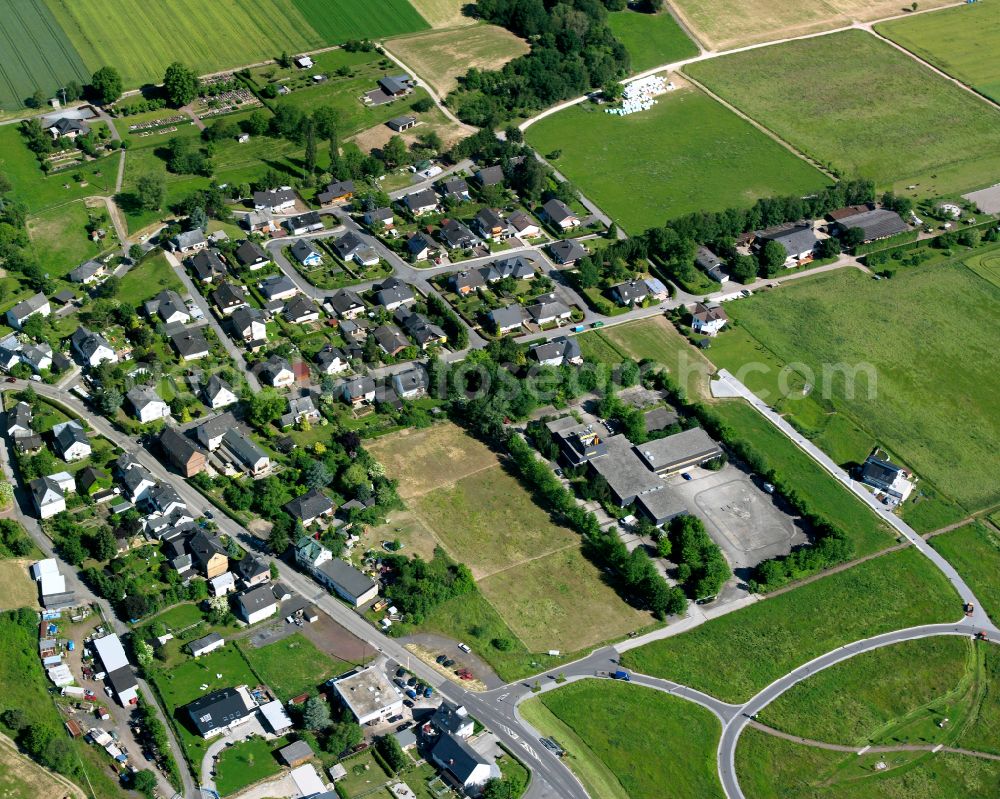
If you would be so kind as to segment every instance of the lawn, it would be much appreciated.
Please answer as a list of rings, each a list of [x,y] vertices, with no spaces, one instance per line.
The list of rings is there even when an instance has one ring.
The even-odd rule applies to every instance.
[[[203,621],[205,615],[195,603],[183,603],[160,613],[150,620],[163,623],[169,632],[176,632]]]
[[[440,97],[457,88],[459,77],[464,75],[471,67],[486,71],[500,69],[509,61],[528,52],[529,47],[523,40],[501,27],[483,24],[471,28],[465,27],[449,30],[434,31],[395,39],[387,43],[387,49],[430,84]]]
[[[224,647],[196,659],[192,658],[166,672],[157,674],[154,679],[161,695],[171,713],[203,695],[224,688],[245,685],[255,687],[258,682],[246,661],[235,645],[227,643]]]
[[[850,25],[853,20],[874,20],[901,14],[905,7],[894,0],[826,0],[822,3],[804,3],[797,0],[678,0],[671,4],[710,49],[724,50],[754,42],[774,41],[783,38]],[[947,4],[950,0],[926,0],[920,3],[921,10]]]
[[[981,187],[1000,167],[1000,112],[864,31],[846,32],[754,50],[694,64],[685,69],[696,79],[809,156],[846,176],[861,176],[875,180],[879,187],[901,189],[917,183],[919,196],[931,196]],[[879,102],[872,102],[871,75],[878,75]]]
[[[27,607],[33,610],[39,609],[38,594],[38,584],[30,578],[28,571],[33,560],[20,559],[0,559],[0,610]]]
[[[113,192],[117,165],[117,157],[102,158],[69,170],[48,176],[43,173],[35,156],[27,147],[17,125],[8,124],[0,126],[0,172],[6,175],[12,185],[12,196],[25,203],[30,213],[36,213],[44,209],[94,194],[105,194]],[[78,183],[72,177],[78,173],[84,179]]]
[[[1000,101],[1000,64],[994,57],[983,57],[996,52],[1000,45],[1000,9],[995,3],[976,3],[927,15],[917,15],[907,19],[896,20],[876,26],[876,31],[892,39],[907,49],[993,99]]]
[[[0,49],[4,54],[0,64],[0,108],[15,109],[24,107],[24,101],[40,89],[47,98],[53,96],[56,89],[74,79],[83,85],[89,79],[90,73],[77,52],[43,0],[0,0],[0,16],[4,21],[0,33]]]
[[[82,262],[97,256],[117,242],[110,218],[102,226],[108,233],[108,238],[100,243],[92,242],[86,230],[90,212],[107,218],[106,205],[98,204],[91,208],[82,200],[48,209],[27,219],[27,225],[33,251],[52,277],[63,277]]]
[[[696,705],[660,692],[626,684],[588,680],[568,685],[530,700],[521,707],[528,721],[541,723],[540,731],[555,738],[568,752],[569,766],[584,784],[591,796],[607,799],[658,799],[668,795],[673,799],[709,799],[723,796],[715,765],[715,753],[720,733],[720,723],[710,712]],[[545,712],[536,713],[532,705],[541,705]],[[553,717],[559,722],[550,726],[547,721]]]
[[[578,546],[571,546],[492,575],[479,583],[480,590],[530,651],[539,652],[552,650],[569,651],[581,650],[606,640],[619,638],[652,622],[651,616],[627,605],[603,579],[594,565],[584,557]]]
[[[953,799],[991,799],[1000,793],[1000,763],[955,754],[899,753],[888,755],[867,754],[861,758],[854,754],[831,752],[792,743],[749,728],[743,733],[736,755],[736,766],[742,788],[748,799]],[[876,773],[875,764],[883,759],[890,769]]]
[[[138,265],[131,268],[121,279],[116,297],[121,302],[135,307],[164,290],[183,292],[183,285],[162,252],[146,256]]]
[[[175,60],[185,63],[201,74],[269,59],[283,52],[297,52],[343,42],[348,39],[383,36],[419,30],[427,25],[406,0],[381,0],[376,4],[361,0],[344,0],[335,4],[318,0],[217,0],[209,4],[194,0],[168,0],[164,2],[136,4],[135,0],[47,0],[50,7],[90,71],[109,63],[119,68],[127,88],[161,80],[166,66]]]
[[[537,557],[579,543],[579,536],[569,529],[554,524],[546,511],[541,508],[515,478],[498,465],[492,469],[484,470],[422,496],[414,505],[419,517],[427,523],[455,559],[469,566],[477,580]]]
[[[968,717],[975,691],[970,689],[981,675],[979,661],[971,639],[942,636],[905,642],[862,654],[817,673],[779,697],[758,715],[762,723],[798,736],[837,744],[862,746],[873,741],[887,742],[921,743],[925,735],[935,735],[934,742],[951,742]],[[944,730],[927,723],[944,716],[951,720]]]
[[[484,469],[495,467],[498,462],[496,455],[482,443],[454,424],[445,423],[422,429],[408,429],[368,442],[366,446],[370,453],[385,466],[387,474],[399,481],[399,494],[405,500],[410,500]]]
[[[983,523],[976,522],[930,539],[931,546],[938,551],[956,568],[979,598],[988,614],[996,621],[1000,619],[1000,584],[996,578],[1000,568],[1000,534]]]
[[[216,768],[217,773],[216,786],[220,796],[226,796],[235,793],[254,783],[277,774],[283,769],[274,753],[288,742],[282,738],[270,741],[255,736],[223,750],[219,756]]]
[[[959,263],[907,269],[890,281],[874,281],[853,269],[806,279],[728,306],[730,316],[780,361],[798,363],[797,368],[834,409],[851,417],[897,457],[945,494],[971,510],[1000,502],[1000,488],[993,476],[1000,470],[1000,452],[993,444],[1000,436],[994,401],[1000,386],[993,345],[1000,333],[1000,288],[981,279]],[[979,308],[981,324],[970,329],[957,310],[969,306]],[[854,386],[847,378],[856,367],[873,367],[876,381],[861,377]]]
[[[527,141],[544,155],[586,195],[626,229],[635,233],[693,211],[719,211],[732,206],[749,206],[759,197],[809,193],[828,183],[827,177],[698,89],[683,87],[661,97],[651,110],[624,117],[606,114],[597,105],[579,104],[539,121],[526,130]],[[635,177],[624,181],[623,175]]]
[[[942,574],[915,549],[909,548],[883,556],[710,621],[690,631],[646,645],[624,655],[623,662],[631,669],[684,683],[728,701],[745,701],[776,679],[817,656],[855,640],[914,625],[953,620],[959,615],[960,600]]]
[[[337,784],[343,791],[342,795],[349,799],[370,792],[378,786],[383,784],[388,780],[388,776],[376,759],[372,751],[369,750],[341,762],[347,773]]]
[[[975,256],[965,262],[969,269],[970,269],[985,280],[997,287],[1000,288],[1000,253],[994,251]]]
[[[683,31],[669,12],[664,10],[656,14],[643,13],[635,10],[624,10],[610,13],[608,17],[608,24],[617,39],[624,44],[630,55],[632,72],[637,73],[698,55],[698,48]]]
[[[344,672],[349,664],[337,660],[322,652],[309,640],[300,633],[296,633],[260,648],[247,644],[241,644],[240,649],[254,671],[276,694],[279,699],[286,701],[305,692],[313,692],[321,683]]]

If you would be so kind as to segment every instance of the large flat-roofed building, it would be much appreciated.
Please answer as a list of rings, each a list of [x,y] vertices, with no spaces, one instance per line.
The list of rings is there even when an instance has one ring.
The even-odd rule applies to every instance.
[[[636,453],[630,441],[624,435],[615,435],[605,440],[607,452],[602,456],[589,461],[591,469],[606,480],[614,498],[619,506],[624,507],[631,505],[639,496],[663,489],[664,483],[645,464]]]
[[[559,443],[563,458],[572,466],[577,466],[607,454],[606,429],[601,425],[589,424],[581,424],[571,417],[564,417],[549,422],[545,425]]]
[[[672,490],[668,487],[639,496],[636,501],[637,510],[644,515],[656,526],[661,526],[677,516],[687,514],[688,510],[683,500]]]
[[[704,463],[720,456],[722,451],[718,444],[701,428],[697,427],[663,438],[645,443],[634,448],[649,469],[660,475],[669,475]]]
[[[343,702],[362,725],[383,720],[400,712],[403,706],[402,696],[389,681],[382,669],[375,667],[370,667],[336,681],[333,686]]]

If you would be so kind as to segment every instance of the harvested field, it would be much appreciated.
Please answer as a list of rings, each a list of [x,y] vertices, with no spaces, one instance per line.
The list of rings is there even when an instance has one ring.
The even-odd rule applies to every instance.
[[[458,84],[457,78],[472,68],[487,70],[498,69],[517,56],[527,53],[529,48],[525,42],[503,28],[491,25],[477,25],[477,27],[446,31],[435,31],[393,40],[386,44],[387,49],[405,63],[432,86],[442,96],[455,89]]]
[[[462,9],[469,4],[464,0],[411,0],[412,4],[424,19],[434,28],[444,28],[475,24],[475,20],[463,14]]]
[[[471,474],[498,465],[497,456],[483,444],[455,425],[448,423],[420,430],[410,429],[369,442],[366,446],[373,456],[385,466],[387,474],[399,481],[399,494],[405,501],[459,480]]]
[[[31,579],[28,570],[32,562],[30,559],[5,559],[0,561],[0,610],[8,610],[26,607],[33,609],[39,609],[37,584]]]
[[[79,799],[86,799],[86,794],[78,787],[61,776],[42,768],[27,757],[18,752],[15,744],[5,735],[0,735],[0,795],[5,799],[65,799],[70,796]]]

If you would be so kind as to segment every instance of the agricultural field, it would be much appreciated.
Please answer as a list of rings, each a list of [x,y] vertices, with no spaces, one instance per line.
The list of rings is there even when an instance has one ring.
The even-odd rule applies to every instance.
[[[902,189],[916,184],[919,196],[934,196],[981,187],[1000,167],[1000,112],[868,33],[854,30],[745,52],[693,64],[685,69],[697,80],[810,157],[844,176],[873,178],[880,188]],[[883,101],[871,102],[871,75],[879,75],[878,92]]]
[[[617,39],[624,44],[630,55],[632,72],[637,73],[698,55],[698,48],[683,31],[670,13],[666,10],[652,14],[627,9],[609,13],[608,24]]]
[[[76,799],[85,799],[86,795],[81,789],[61,776],[41,767],[17,750],[16,745],[5,736],[0,736],[0,794],[6,799]]]
[[[1000,8],[994,3],[975,3],[929,15],[922,14],[877,25],[876,31],[885,36],[996,101],[1000,101],[1000,63],[992,56],[1000,46]]]
[[[463,0],[411,0],[411,3],[420,15],[434,28],[447,28],[475,24],[475,20],[471,17],[464,15],[461,10],[469,4]]]
[[[338,661],[322,652],[299,632],[278,641],[259,648],[249,644],[240,644],[240,649],[253,670],[276,694],[280,700],[285,701],[306,692],[312,692],[323,682],[346,671],[349,664]]]
[[[660,799],[668,785],[670,799],[711,799],[724,796],[718,781],[714,757],[720,733],[720,724],[708,710],[658,691],[626,684],[585,680],[548,692],[521,705],[520,712],[545,735],[553,735],[567,751],[568,764],[592,796],[608,799]]]
[[[942,554],[960,573],[983,604],[983,608],[995,621],[1000,619],[1000,585],[996,579],[1000,565],[1000,534],[993,527],[981,522],[976,522],[929,539],[931,546]]]
[[[990,645],[976,645],[968,637],[940,636],[904,642],[862,654],[817,673],[779,697],[757,715],[761,723],[797,736],[830,743],[862,746],[872,742],[917,743],[926,742],[952,744],[958,731],[974,720],[985,678],[981,655]],[[942,717],[950,718],[949,726],[942,729],[933,723]]]
[[[976,256],[965,261],[966,266],[978,275],[998,288],[1000,288],[1000,252],[994,251]]]
[[[439,96],[447,95],[458,86],[458,78],[472,68],[483,70],[496,70],[515,58],[528,52],[529,48],[525,42],[505,29],[497,26],[482,24],[471,28],[464,27],[453,30],[435,31],[394,39],[386,43],[386,48],[430,84]]]
[[[407,0],[381,0],[376,4],[361,0],[347,0],[336,4],[315,0],[222,0],[209,3],[185,0],[138,4],[133,0],[47,0],[50,7],[90,73],[106,63],[118,67],[127,88],[160,81],[167,65],[176,60],[187,64],[201,74],[271,59],[283,52],[297,52],[337,44],[351,38],[378,37],[416,31],[428,26]]]
[[[825,0],[821,3],[804,3],[797,0],[676,0],[672,5],[708,49],[724,50],[752,43],[772,41],[850,25],[853,20],[870,21],[900,15],[904,10],[903,4],[889,0]],[[950,0],[928,0],[919,4],[921,10],[947,5]]]
[[[107,215],[106,205],[99,202],[90,207],[86,201],[77,201],[49,209],[27,219],[27,227],[33,251],[52,277],[63,277],[80,263],[99,255],[117,244],[113,225]],[[92,242],[85,229],[91,213],[106,220],[101,226],[108,233],[108,238],[99,243]]]
[[[960,600],[944,576],[917,550],[909,548],[882,556],[715,619],[685,633],[640,647],[623,656],[622,662],[636,671],[678,681],[727,701],[745,701],[778,678],[811,659],[848,642],[913,625],[954,620],[960,613]],[[714,664],[711,669],[704,669],[704,663]]]
[[[1000,763],[956,754],[896,753],[885,755],[869,753],[860,757],[853,753],[830,752],[783,740],[754,729],[747,729],[742,735],[735,759],[741,787],[748,799],[941,799],[955,797],[966,799],[991,799],[1000,792]],[[886,763],[888,770],[877,772],[875,766],[880,761]]]
[[[809,193],[829,182],[823,174],[702,92],[684,85],[661,97],[651,110],[624,117],[606,114],[597,106],[582,103],[552,115],[527,128],[526,140],[566,175],[580,190],[631,233],[636,233],[692,211],[716,211],[735,206],[748,206],[761,196]],[[623,180],[623,175],[637,175],[635,180]]]
[[[4,54],[0,64],[0,108],[10,110],[24,107],[24,101],[40,89],[48,99],[56,90],[73,79],[82,84],[88,80],[91,73],[43,0],[0,0],[0,16],[4,21],[0,31],[0,51]]]
[[[946,495],[971,510],[1000,502],[1000,489],[993,477],[1000,468],[1000,454],[992,444],[1000,435],[993,399],[1000,388],[1000,377],[992,367],[1000,313],[1000,289],[978,277],[960,263],[908,269],[889,281],[877,282],[852,269],[802,280],[729,306],[730,317],[780,361],[800,363],[798,370],[810,369],[816,392],[825,392],[834,409],[854,419],[904,463]],[[833,373],[823,387],[824,365],[872,365],[877,379],[872,386],[863,375],[851,391],[843,371]],[[980,309],[982,324],[971,330],[954,310],[971,305]]]

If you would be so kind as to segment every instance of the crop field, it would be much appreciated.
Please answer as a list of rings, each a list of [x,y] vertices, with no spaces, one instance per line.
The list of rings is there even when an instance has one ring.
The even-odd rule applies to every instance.
[[[981,187],[1000,167],[1000,112],[864,31],[849,31],[755,50],[692,64],[685,70],[717,94],[821,164],[828,164],[843,176],[872,178],[882,188],[904,189],[913,184],[922,197]],[[872,102],[872,75],[878,75],[879,102]]]
[[[134,0],[48,0],[49,5],[90,72],[107,63],[118,67],[128,88],[160,80],[167,65],[176,60],[187,64],[201,74],[273,58],[281,53],[315,49],[354,38],[377,37],[421,30],[427,25],[406,0],[381,0],[376,4],[363,0],[345,0],[336,4],[317,0],[215,0],[210,4],[195,0],[168,0],[156,3],[138,3]]]
[[[253,669],[269,687],[273,689],[280,700],[286,701],[307,691],[312,692],[323,682],[345,671],[347,666],[322,652],[299,632],[260,648],[247,644],[240,644],[241,651]]]
[[[983,609],[995,620],[1000,620],[1000,588],[996,576],[1000,570],[1000,533],[983,523],[977,522],[931,538],[930,542],[962,575],[983,604]]]
[[[457,87],[459,78],[471,68],[486,70],[498,69],[511,60],[528,52],[529,48],[525,42],[508,31],[496,26],[483,24],[471,28],[465,27],[453,30],[435,31],[395,39],[387,43],[387,49],[430,83],[439,95],[447,94]]]
[[[995,100],[1000,101],[1000,62],[993,56],[1000,47],[1000,8],[994,3],[976,3],[927,15],[917,15],[907,19],[896,20],[876,26],[876,31],[891,39],[922,58]]]
[[[526,130],[526,139],[600,207],[633,234],[666,221],[695,210],[720,210],[734,206],[750,206],[758,197],[780,194],[806,194],[829,183],[823,174],[699,90],[683,87],[662,96],[651,110],[623,117],[603,113],[603,109],[587,104],[576,105],[539,121]]]
[[[1000,436],[1000,422],[996,419],[994,399],[1000,387],[993,346],[1000,332],[1000,290],[959,264],[912,268],[888,281],[877,282],[852,269],[804,280],[730,305],[730,316],[783,363],[800,362],[799,372],[809,368],[816,391],[825,393],[836,410],[844,412],[943,493],[972,510],[1000,502],[1000,486],[994,478],[1000,468],[1000,453],[993,444]],[[871,366],[877,379],[871,385],[863,374],[852,387],[847,372],[828,368],[832,365]],[[956,310],[963,307],[979,308],[981,324],[971,329]]]
[[[553,649],[564,651],[578,651],[604,640],[615,639],[650,623],[650,616],[625,604],[597,573],[595,566],[584,557],[578,546],[571,546],[492,575],[480,581],[480,590],[530,651],[543,652]]]
[[[826,0],[816,3],[804,3],[797,0],[677,0],[672,5],[708,48],[716,50],[723,50],[757,42],[764,42],[847,26],[854,20],[869,21],[901,15],[905,5],[893,0]],[[950,0],[928,0],[919,4],[921,10],[947,5]]]
[[[911,548],[890,553],[710,621],[690,631],[629,651],[622,660],[634,670],[687,684],[727,701],[745,701],[776,679],[817,656],[852,641],[917,624],[953,621],[960,613],[960,600],[944,576],[920,553]],[[703,663],[713,663],[712,670],[701,667]]]
[[[954,728],[962,728],[977,692],[974,688],[981,670],[973,642],[967,638],[942,636],[904,642],[862,654],[817,673],[780,696],[758,715],[762,723],[797,736],[833,743],[862,746],[873,740],[917,743],[931,735],[934,742],[951,743]],[[934,728],[930,717],[943,715],[951,719],[951,726],[945,730]]]
[[[965,262],[970,269],[985,280],[1000,288],[1000,252],[996,251],[973,257]]]
[[[696,705],[657,691],[627,684],[586,680],[573,683],[530,700],[521,706],[522,714],[545,735],[553,735],[568,752],[567,763],[592,795],[607,799],[658,799],[667,795],[673,799],[712,799],[723,796],[718,780],[714,756],[720,734],[720,724],[710,712]]]
[[[748,799],[942,799],[954,797],[965,799],[991,799],[1000,793],[1000,763],[950,753],[894,753],[889,755],[842,753],[826,751],[783,740],[754,729],[748,729],[743,734],[736,752],[736,766],[742,788]],[[888,766],[888,771],[876,772],[875,766],[880,760]]]
[[[632,72],[636,73],[698,55],[698,48],[683,31],[669,12],[665,10],[655,14],[642,13],[634,10],[625,10],[609,13],[608,23],[616,38],[624,44],[630,55]]]
[[[464,0],[411,0],[412,4],[419,14],[434,28],[444,28],[475,24],[475,20],[471,17],[464,15],[461,10],[469,4]]]
[[[84,84],[91,74],[43,0],[0,0],[0,17],[3,21],[0,31],[0,94],[0,108],[17,109],[39,89],[48,97],[54,96],[56,90],[73,79]]]

